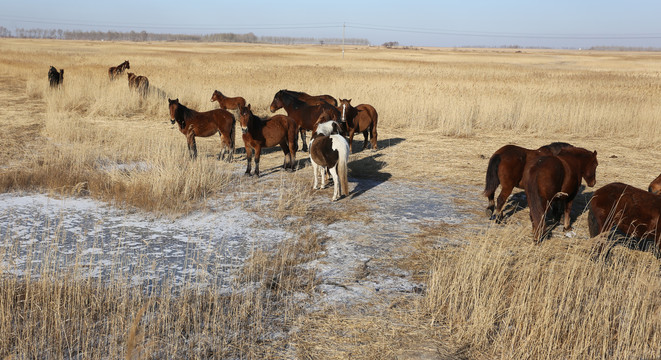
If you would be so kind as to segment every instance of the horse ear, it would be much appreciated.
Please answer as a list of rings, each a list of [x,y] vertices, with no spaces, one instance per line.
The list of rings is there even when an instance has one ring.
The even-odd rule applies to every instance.
[[[593,153],[595,157],[597,156],[597,152],[596,149]]]
[[[251,110],[251,104],[249,104],[245,107],[249,110]]]

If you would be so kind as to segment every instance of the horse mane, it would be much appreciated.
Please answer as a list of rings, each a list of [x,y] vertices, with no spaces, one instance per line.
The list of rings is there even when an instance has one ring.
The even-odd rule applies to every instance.
[[[178,103],[177,109],[175,113],[175,120],[183,127],[186,121],[194,115],[195,111],[191,109],[187,108],[187,107],[180,103]]]
[[[300,100],[297,96],[292,93],[296,93],[295,92],[284,89],[279,91],[276,95],[279,96],[283,103],[283,104],[288,105],[292,105],[296,107],[299,107],[303,105],[307,105],[304,101]],[[284,99],[286,98],[287,100]]]

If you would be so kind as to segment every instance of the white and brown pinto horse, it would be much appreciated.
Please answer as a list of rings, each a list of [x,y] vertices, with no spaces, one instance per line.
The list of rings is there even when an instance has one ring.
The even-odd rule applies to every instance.
[[[318,175],[321,176],[321,188],[324,188],[326,184],[326,169],[329,170],[333,179],[334,189],[332,201],[336,201],[342,196],[347,196],[349,193],[347,172],[348,172],[347,166],[349,157],[349,145],[345,138],[340,134],[336,133],[340,127],[338,123],[333,121],[329,121],[324,123],[318,124],[316,129],[312,136],[309,147],[311,163],[312,163],[314,180],[313,189],[319,189],[318,182]]]

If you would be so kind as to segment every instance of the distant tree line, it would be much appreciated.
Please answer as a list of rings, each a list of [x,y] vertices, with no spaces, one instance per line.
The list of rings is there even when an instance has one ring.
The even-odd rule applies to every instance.
[[[13,33],[5,27],[0,27],[0,37],[32,38],[39,39],[87,40],[100,41],[134,41],[138,42],[151,41],[181,41],[204,42],[233,42],[256,43],[291,44],[342,44],[342,38],[285,37],[269,36],[257,36],[251,32],[246,34],[222,33],[199,35],[159,33],[150,33],[145,31],[137,32],[133,31],[127,32],[108,31],[104,32],[100,31],[63,30],[59,29],[31,29],[17,28]],[[351,45],[369,45],[368,39],[352,38],[346,38],[343,43]]]

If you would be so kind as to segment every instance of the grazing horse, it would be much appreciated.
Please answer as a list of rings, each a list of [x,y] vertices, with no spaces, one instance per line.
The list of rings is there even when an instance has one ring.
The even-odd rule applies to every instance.
[[[291,90],[284,89],[283,91],[287,92],[310,105],[318,105],[324,102],[337,107],[338,103],[334,97],[330,95],[310,95],[304,92],[295,91]]]
[[[56,87],[60,88],[60,86],[63,82],[63,74],[64,70],[62,69],[58,72],[56,68],[52,66],[51,66],[48,72],[48,77],[50,85],[51,88]]]
[[[290,169],[292,172],[295,168],[295,158],[297,149],[298,133],[298,124],[291,118],[284,115],[276,115],[268,119],[263,120],[252,113],[250,103],[248,106],[239,108],[239,118],[243,135],[242,136],[246,150],[247,168],[245,174],[251,176],[251,163],[254,150],[254,156],[255,168],[254,175],[259,177],[259,164],[262,147],[280,146],[285,156],[283,166],[285,170]]]
[[[137,90],[140,95],[145,96],[149,93],[149,79],[145,76],[137,76],[133,73],[128,72],[127,74],[128,78],[128,82],[129,88]]]
[[[121,75],[126,69],[130,69],[130,65],[128,60],[127,60],[115,67],[110,67],[108,70],[108,75],[110,80],[114,80],[117,76]]]
[[[329,170],[333,179],[334,189],[332,201],[338,200],[341,196],[345,196],[349,193],[347,173],[347,167],[349,156],[349,145],[345,138],[339,134],[325,135],[323,133],[334,128],[334,121],[320,124],[317,130],[313,134],[310,141],[310,159],[312,164],[314,180],[313,189],[319,189],[318,182],[318,174],[321,178],[321,188],[325,187],[326,178],[325,174],[327,168]]]
[[[598,164],[596,151],[592,152],[582,148],[574,147],[561,150],[557,156],[540,156],[526,171],[526,178],[525,191],[528,202],[533,229],[533,236],[538,243],[545,234],[545,214],[552,201],[558,200],[563,205],[564,215],[564,231],[570,231],[570,212],[573,200],[577,194],[581,184],[581,179],[585,179],[588,186],[593,187],[596,182],[596,169]]]
[[[220,132],[222,147],[218,159],[224,159],[227,153],[227,162],[231,161],[234,153],[235,145],[235,117],[230,113],[221,109],[217,109],[205,112],[200,112],[190,109],[179,103],[178,99],[173,100],[169,99],[169,110],[172,124],[178,123],[180,132],[186,135],[189,151],[192,158],[197,158],[197,149],[195,139],[196,136],[203,137],[208,137]]]
[[[299,127],[303,145],[302,150],[307,152],[307,145],[305,139],[306,130],[313,130],[316,122],[324,110],[332,115],[331,118],[339,118],[339,112],[335,106],[331,105],[325,101],[320,102],[316,105],[311,105],[300,99],[289,91],[285,90],[280,90],[275,95],[270,107],[270,111],[274,112],[281,108],[285,109],[289,117],[295,120]]]
[[[210,101],[212,102],[217,101],[219,104],[221,109],[227,110],[228,109],[234,110],[238,110],[242,107],[246,107],[246,100],[242,97],[227,97],[217,90],[216,89],[213,93]]]
[[[371,137],[371,147],[373,151],[377,149],[377,131],[378,115],[374,107],[368,104],[361,104],[355,107],[351,106],[351,99],[340,99],[340,104],[338,108],[341,113],[341,122],[345,124],[349,135],[350,151],[352,146],[353,138],[355,132],[362,132],[364,137],[363,150],[367,147],[369,137]]]
[[[656,245],[654,252],[658,255],[661,250],[661,197],[623,183],[616,182],[608,184],[595,191],[589,204],[588,221],[590,236],[594,237],[603,232],[610,232],[614,227],[628,236],[640,239],[642,243],[649,241],[654,241]],[[601,252],[603,245],[598,247],[597,253]]]
[[[653,180],[650,184],[648,188],[648,191],[656,195],[661,195],[661,175],[658,176],[658,177]]]
[[[506,145],[497,150],[491,157],[487,166],[485,189],[483,194],[488,197],[489,204],[485,211],[487,215],[498,222],[502,221],[503,216],[502,210],[513,189],[516,187],[523,189],[525,183],[524,174],[524,170],[532,164],[539,156],[546,155],[557,155],[562,149],[572,147],[572,145],[564,142],[555,142],[550,144],[543,146],[536,150],[527,149],[516,145]],[[495,193],[499,185],[502,187],[496,204],[494,200]]]

